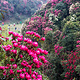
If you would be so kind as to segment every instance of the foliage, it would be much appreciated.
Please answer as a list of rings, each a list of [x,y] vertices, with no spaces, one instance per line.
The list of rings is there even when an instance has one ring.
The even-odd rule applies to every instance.
[[[76,3],[71,5],[69,9],[69,14],[73,15],[71,14],[77,14],[75,13],[80,12],[80,3],[78,2]]]
[[[60,45],[62,45],[63,46],[65,51],[70,51],[75,50],[76,46],[76,36],[74,34],[70,34],[68,35],[64,38],[61,40]]]
[[[80,65],[77,65],[75,71],[76,69],[77,74],[79,74],[80,72]]]
[[[30,30],[31,31],[32,30],[32,31],[38,32],[40,35],[44,35],[45,34],[45,32],[51,31],[52,30],[52,28],[55,30],[57,29],[50,20],[49,21],[47,17],[42,18],[42,17],[39,16],[31,17],[31,19],[28,20],[23,24],[21,31],[22,34],[25,34],[25,32]],[[46,14],[46,13],[45,13]],[[25,30],[24,30],[25,29]],[[48,29],[49,29],[49,30]],[[47,30],[48,30],[48,31]],[[24,32],[23,32],[24,31]]]
[[[21,20],[22,19],[21,15],[25,17],[23,18],[27,17],[25,18],[30,17],[32,16],[30,15],[33,15],[37,9],[41,7],[41,6],[38,5],[42,5],[41,1],[36,0],[30,1],[32,0],[0,0],[0,9],[2,10],[4,10],[8,13],[3,13],[5,17],[5,21],[7,19],[16,18],[17,20]]]
[[[41,75],[39,76],[40,78],[42,73],[42,79],[40,80],[79,80],[80,72],[79,68],[80,68],[80,30],[80,2],[74,3],[79,0],[50,0],[47,4],[43,5],[41,9],[37,11],[34,15],[23,23],[21,31],[22,36],[18,34],[18,35],[16,38],[17,33],[11,32],[13,39],[11,40],[15,39],[15,41],[9,45],[3,46],[2,45],[1,51],[4,50],[6,51],[2,58],[6,59],[8,61],[4,64],[6,64],[9,62],[13,64],[7,66],[7,67],[11,67],[12,70],[9,69],[5,71],[12,73],[11,76],[14,75],[15,78],[16,71],[18,68],[23,71],[21,75],[18,73],[19,78],[23,78],[20,76],[25,74],[23,73],[27,74],[24,71],[26,69],[28,74],[29,74],[32,78],[36,76],[32,75],[37,73]],[[15,70],[14,64],[16,63],[12,62],[10,62],[10,60],[13,61],[13,59],[15,60],[16,59],[17,61],[21,61],[22,64],[25,68],[25,61],[23,61],[24,58],[29,65],[24,69],[21,65],[20,62],[16,62],[18,63],[15,66],[17,65],[17,67]],[[0,64],[1,65],[0,69],[4,69],[5,70],[4,68],[1,63],[6,62],[3,59],[2,61]],[[21,12],[25,14],[25,10],[21,11],[19,10],[18,14],[19,13]],[[21,7],[17,5],[15,6],[17,10]],[[10,48],[10,53],[8,54],[6,54],[9,48]],[[17,17],[15,18],[19,19],[18,16],[19,16],[16,12]],[[6,41],[9,41],[8,38],[5,38]],[[16,57],[17,58],[19,54],[20,54],[19,58],[17,60]],[[17,45],[14,45],[16,43],[18,43],[18,48]],[[30,13],[31,11],[29,6],[29,9]],[[17,50],[17,53],[15,53],[15,50]],[[44,37],[40,38],[42,37],[40,36],[46,36]],[[13,75],[13,70],[15,73]],[[22,7],[21,9],[23,9],[23,4]],[[9,46],[12,45],[12,48]],[[27,46],[26,50],[25,47],[25,46]],[[29,73],[32,71],[32,74]],[[2,38],[1,36],[1,40],[2,42]],[[22,52],[19,53],[19,50],[20,51]],[[34,70],[37,72],[33,72]],[[9,42],[5,43],[8,44],[8,43]],[[7,57],[5,58],[4,56],[5,56]],[[14,56],[16,58],[14,59]],[[32,68],[30,67],[31,65],[32,67]],[[45,41],[44,43],[42,42]],[[24,38],[24,42],[23,40]],[[48,55],[46,55],[47,53]],[[0,56],[2,57],[2,55]],[[9,59],[8,57],[9,55]],[[2,76],[1,74],[0,76]],[[31,6],[32,8],[32,5]],[[39,33],[36,33],[37,32]],[[16,37],[13,37],[14,36]],[[40,47],[42,48],[39,48]],[[48,53],[49,51],[49,54]],[[5,72],[4,73],[5,75]],[[46,75],[48,76],[45,76]]]
[[[65,51],[69,50],[68,51],[76,50],[76,42],[79,38],[80,36],[79,35],[80,31],[79,33],[80,29],[79,25],[80,27],[79,22],[79,21],[74,22],[70,21],[67,21],[64,26],[60,37],[58,43],[59,44],[64,47]],[[76,37],[76,35],[77,35],[77,36]],[[65,36],[65,37],[64,38],[64,36]],[[70,43],[71,43],[71,44],[70,45]]]
[[[48,50],[49,54],[51,52],[53,52],[54,46],[53,41],[54,43],[53,38],[53,32],[52,31],[48,32],[45,36],[45,41],[43,45],[42,44],[43,49],[44,49]]]
[[[40,35],[34,32],[29,32],[31,31],[26,32],[27,38],[23,38],[23,36],[15,32],[9,31],[9,35],[12,35],[12,39],[9,41],[13,43],[12,44],[4,45],[5,44],[1,45],[2,47],[5,51],[5,54],[0,48],[0,54],[4,53],[2,54],[5,56],[2,62],[1,61],[0,72],[0,79],[4,79],[3,78],[7,80],[15,79],[19,80],[17,79],[23,79],[23,80],[27,79],[27,80],[32,78],[33,79],[42,79],[42,76],[43,76],[43,79],[43,80],[47,79],[47,80],[49,79],[45,76],[42,75],[44,75],[45,74],[39,75],[38,73],[42,74],[38,71],[38,69],[43,64],[41,63],[46,63],[47,61],[45,57],[48,53],[46,50],[42,50],[41,48],[36,48],[38,47],[38,43],[35,41],[37,38],[37,41],[43,41],[46,39],[42,37],[41,39]],[[10,39],[6,37],[6,41],[7,41]],[[36,71],[37,69],[37,72],[34,71]],[[0,60],[2,57],[0,56],[1,57]]]
[[[54,52],[53,48],[54,50],[54,45],[57,44],[58,41],[61,33],[59,30],[57,30],[53,32],[51,31],[46,34],[45,37],[46,38],[44,44],[41,46],[48,51],[50,52],[48,53],[50,53]]]
[[[79,58],[79,53],[75,51],[76,52],[71,51],[71,54],[68,55],[67,60],[68,61],[62,61],[62,64],[64,68],[65,73],[66,71],[65,76],[65,80],[72,79],[74,78],[78,80],[79,78],[79,73],[78,75],[75,69],[76,67],[79,63],[80,57]],[[64,74],[64,73],[63,72],[63,74]]]
[[[50,63],[48,63],[48,65],[44,65],[43,71],[44,71],[44,74],[46,74],[49,77],[50,80],[63,80],[63,77],[61,77],[61,74],[64,72],[64,70],[61,64],[61,58],[60,58],[60,54],[62,58],[61,51],[60,50],[62,50],[62,48],[58,48],[62,46],[59,46],[59,45],[55,46],[54,51],[54,52],[47,55],[47,57],[46,57],[48,61],[49,61]],[[56,53],[57,50],[59,52],[59,54]],[[59,51],[60,51],[60,52]]]
[[[60,80],[64,79],[60,76],[63,72],[64,71],[62,66],[61,63],[61,59],[59,58],[60,57],[55,54],[53,54],[49,56],[49,61],[50,63],[48,69],[47,68],[45,73],[49,78],[51,80],[57,80],[62,79]],[[50,64],[51,64],[51,65],[50,66]],[[50,67],[50,68],[49,69],[49,67]],[[47,72],[47,70],[48,70],[48,71]]]

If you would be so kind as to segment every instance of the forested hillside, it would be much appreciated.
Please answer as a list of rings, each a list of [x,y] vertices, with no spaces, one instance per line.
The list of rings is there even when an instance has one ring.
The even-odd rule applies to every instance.
[[[33,16],[27,20],[25,22],[22,27],[21,31],[22,35],[24,35],[26,38],[25,33],[27,31],[34,31],[38,33],[42,36],[45,36],[45,40],[44,44],[40,45],[38,45],[49,52],[49,53],[48,57],[47,57],[51,65],[44,69],[44,73],[48,76],[50,80],[79,80],[79,76],[80,74],[78,74],[80,71],[79,68],[80,68],[79,61],[78,63],[76,62],[80,60],[80,51],[77,55],[76,50],[79,51],[78,47],[79,48],[80,48],[77,41],[79,41],[80,39],[80,1],[78,0],[51,0],[44,5],[43,4],[42,8],[35,13],[34,16]],[[74,56],[75,54],[76,56],[76,57]],[[79,70],[79,71],[75,71],[78,70]]]
[[[8,19],[12,20],[10,19],[19,20],[25,19],[32,16],[36,11],[36,10],[40,9],[40,8],[44,2],[45,4],[47,0],[0,0],[0,10],[5,11],[7,12],[2,12],[4,16],[4,17],[3,21]],[[1,17],[1,13],[0,15]]]
[[[16,19],[20,19],[19,17],[15,16],[16,14],[19,16],[21,12],[21,18],[24,15],[29,17],[28,19],[26,18],[25,22],[18,28],[22,30],[20,30],[18,34],[17,31],[17,27],[14,26],[16,25],[15,23],[12,27],[14,27],[16,32],[8,30],[8,29],[5,30],[3,26],[5,25],[2,22],[0,29],[0,79],[3,80],[3,79],[6,80],[80,80],[80,0],[36,0],[6,0],[6,2],[7,3],[3,3],[2,1],[1,5],[5,6],[4,4],[13,4],[12,7],[14,8],[9,7],[5,10],[10,10],[6,12],[8,12],[13,15],[10,15],[6,16],[7,13],[3,14],[8,18],[11,16],[11,17],[15,17]],[[9,36],[5,36],[8,32]],[[18,3],[22,6],[20,6],[15,3]],[[3,35],[6,31],[6,33],[3,37]],[[11,29],[11,26],[9,25],[7,26],[10,26]],[[22,4],[25,3],[25,5]],[[27,13],[26,11],[27,9]]]

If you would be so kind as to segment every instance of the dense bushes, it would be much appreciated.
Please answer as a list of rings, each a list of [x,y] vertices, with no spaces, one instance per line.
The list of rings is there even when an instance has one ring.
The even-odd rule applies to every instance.
[[[57,29],[60,29],[61,31],[61,20],[62,22],[63,18],[66,18],[69,14],[69,7],[68,6],[70,5],[63,1],[58,2],[60,1],[55,1],[57,2],[53,1],[54,2],[49,1],[46,5],[47,6],[43,6],[45,7],[36,12],[34,16],[28,21],[25,21],[25,23],[24,23],[26,26],[31,25],[29,24],[31,21],[35,24],[36,24],[35,27],[42,36],[44,34],[41,29],[42,29],[42,28],[44,24],[44,28],[48,27],[53,29],[54,32],[56,28]],[[36,20],[38,18],[40,17],[41,18],[41,22],[39,18],[39,21],[38,19],[36,23]],[[33,28],[35,26],[33,25],[29,27]],[[52,5],[52,3],[55,3],[55,5]],[[47,8],[48,5],[50,8]],[[26,24],[25,24],[26,22],[28,23]],[[42,23],[43,21],[44,23],[45,24]],[[41,30],[41,34],[40,31],[39,30]],[[38,24],[39,23],[41,24]]]
[[[0,1],[0,6],[1,4],[0,9],[3,10],[4,10],[8,13],[4,13],[3,11],[3,13],[5,17],[5,19],[16,18],[17,20],[21,20],[23,18],[20,16],[24,16],[24,18],[31,17],[35,12],[38,8],[40,8],[42,4],[41,1],[32,0],[34,1],[28,0],[3,0],[5,1],[1,0]]]
[[[14,44],[18,42],[19,47],[17,53],[18,55],[20,50],[22,54],[19,59],[20,60],[24,58],[26,61],[26,56],[28,62],[29,60],[29,64],[32,65],[32,69],[29,69],[30,68],[28,64],[28,74],[33,69],[40,74],[42,73],[44,79],[40,79],[43,80],[47,80],[44,77],[44,75],[47,75],[49,79],[50,80],[79,80],[80,72],[79,68],[80,68],[80,32],[80,12],[79,14],[80,9],[79,2],[72,4],[72,3],[74,0],[51,0],[39,11],[32,16],[34,17],[32,17],[25,21],[25,22],[22,27],[21,32],[21,33],[23,36],[23,37],[19,35],[13,43],[12,45],[16,47],[14,51],[13,49],[9,52],[12,52],[8,55],[9,54],[5,54],[8,56],[11,54],[12,55],[9,59],[9,60],[13,61],[13,59],[15,60],[17,58],[14,59],[13,55],[16,56],[16,54],[14,54],[17,47],[16,46],[18,45]],[[8,47],[11,47],[8,45],[6,46],[2,46],[6,52],[8,51]],[[35,78],[36,77],[32,74],[37,74],[35,73],[36,72],[32,73],[31,78]],[[10,68],[14,70],[15,66],[17,66],[13,64],[11,65],[13,66]],[[11,34],[14,36],[16,36],[17,33],[12,32]],[[24,67],[25,61],[21,61],[22,64]],[[19,74],[19,78],[22,78],[21,75],[25,76],[23,75],[25,74]],[[50,53],[46,56],[45,57],[41,55],[45,55],[49,52]],[[40,61],[39,62],[40,58],[42,62],[46,64],[42,64]],[[5,63],[8,63],[8,60],[7,56],[6,58],[7,62]],[[27,56],[27,54],[24,53],[26,52],[29,54],[28,57]],[[12,70],[9,71],[14,75]],[[44,43],[40,43],[40,42],[44,41],[45,40],[45,42]],[[24,72],[25,70],[23,67],[22,71]],[[25,50],[25,46],[27,46],[26,51]],[[37,31],[40,35],[36,34]],[[21,68],[21,65],[17,65],[18,66]],[[39,44],[36,43],[39,41],[40,41]],[[4,69],[2,65],[1,68],[2,69]],[[44,37],[40,38],[42,37],[40,36],[45,36],[45,38]],[[71,7],[72,5],[74,8],[74,9]],[[40,52],[42,54],[39,56]],[[40,69],[35,69],[36,67]],[[42,76],[40,75],[38,78],[39,78]],[[37,47],[41,47],[42,48],[37,48]],[[39,57],[39,61],[37,57]],[[9,62],[11,63],[13,63],[14,62]],[[15,39],[15,38],[16,37],[12,38]],[[24,39],[24,41],[21,40]],[[4,56],[3,54],[2,58]],[[75,5],[78,4],[77,6]],[[21,43],[19,42],[22,41]],[[71,2],[69,1],[73,1]],[[33,36],[33,40],[32,38]],[[8,39],[7,37],[6,39]],[[34,42],[35,40],[36,42]],[[2,48],[1,50],[3,50]],[[31,54],[31,58],[30,56]],[[77,7],[74,7],[75,6]],[[24,38],[25,37],[27,38]],[[42,50],[43,49],[45,50]],[[5,72],[4,73],[5,75]]]
[[[49,42],[49,40],[45,43],[48,43],[48,45],[51,40],[52,44],[50,45],[53,45],[54,43],[54,45],[58,42],[62,47],[63,45],[65,49],[70,50],[70,51],[74,49],[76,45],[76,41],[79,39],[76,39],[76,33],[77,35],[76,31],[77,32],[80,30],[79,25],[80,27],[79,23],[80,25],[79,20],[79,15],[80,17],[79,13],[80,7],[79,9],[79,4],[78,2],[74,4],[77,8],[78,7],[75,11],[75,14],[71,7],[72,6],[71,4],[73,3],[69,4],[69,1],[65,1],[67,0],[63,1],[63,0],[58,2],[59,1],[55,1],[53,0],[51,4],[51,2],[50,0],[48,3],[43,7],[45,8],[43,8],[37,12],[36,12],[35,16],[34,16],[30,19],[27,21],[25,21],[24,26],[23,24],[21,32],[23,35],[26,31],[31,30],[35,31],[42,35],[45,35],[47,39],[46,39],[47,41],[48,37],[51,37],[47,35],[49,35],[49,33],[47,34],[44,33],[50,31],[56,32],[54,31],[59,30],[60,30],[61,34],[57,37],[59,38],[55,38],[56,34],[55,33]],[[69,45],[71,41],[73,44],[67,47],[66,47],[68,43]],[[48,46],[47,48],[44,48],[48,50]],[[53,6],[52,4],[53,2],[54,4]],[[52,43],[52,39],[54,39],[53,41]],[[52,52],[51,48],[50,49]],[[73,33],[73,37],[72,35]],[[73,38],[74,36],[74,40]],[[72,47],[73,45],[73,49]],[[69,42],[66,42],[67,41]]]
[[[38,68],[40,68],[42,64],[48,62],[45,57],[48,53],[46,50],[42,50],[41,48],[36,48],[38,47],[38,43],[34,40],[38,39],[39,41],[43,41],[46,39],[42,37],[42,39],[40,35],[34,32],[29,32],[31,31],[26,32],[26,36],[27,34],[28,38],[23,38],[23,36],[14,32],[10,31],[9,30],[9,35],[12,35],[12,38],[10,42],[10,46],[8,43],[8,45],[4,45],[4,42],[2,46],[2,42],[0,42],[0,55],[1,55],[3,52],[4,57],[2,61],[1,58],[3,57],[0,56],[0,57],[1,57],[0,60],[3,62],[0,62],[0,79],[5,79],[7,80],[18,79],[16,80],[20,79],[25,80],[25,79],[27,80],[32,79],[30,80],[34,79],[39,80],[37,79],[46,80],[44,79],[48,80],[49,79],[45,76],[43,75],[45,74],[40,75],[38,74],[41,74],[41,70],[40,72]],[[6,37],[6,39],[5,37],[6,42],[10,39]],[[0,41],[4,38],[2,35]],[[4,49],[4,53],[3,51]]]
[[[58,30],[57,30],[53,32],[51,31],[46,34],[45,37],[46,38],[44,44],[43,43],[43,48],[49,51],[49,53],[54,52],[54,45],[57,44],[58,41],[61,34],[62,33]],[[46,48],[46,46],[47,46],[47,47]]]

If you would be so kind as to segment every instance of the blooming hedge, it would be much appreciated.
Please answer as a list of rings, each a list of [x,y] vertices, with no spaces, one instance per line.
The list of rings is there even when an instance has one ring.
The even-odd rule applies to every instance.
[[[26,38],[19,34],[15,32],[9,31],[9,35],[12,35],[11,40],[10,40],[11,44],[6,45],[2,45],[1,43],[1,45],[5,52],[2,54],[5,54],[4,60],[3,60],[1,65],[0,68],[0,79],[6,78],[4,79],[9,80],[18,79],[22,80],[20,79],[27,80],[40,80],[44,79],[42,77],[42,75],[38,74],[39,73],[35,71],[36,69],[41,67],[42,64],[48,62],[45,57],[48,53],[48,51],[44,50],[43,50],[40,48],[38,48],[38,41],[43,41],[46,39],[43,37],[41,39],[41,36],[39,34],[32,31],[30,31],[26,32],[27,38]],[[9,39],[8,37],[6,40],[7,42]],[[2,50],[0,50],[0,53],[2,53]],[[3,36],[0,37],[3,38]],[[36,39],[37,41],[35,41]]]

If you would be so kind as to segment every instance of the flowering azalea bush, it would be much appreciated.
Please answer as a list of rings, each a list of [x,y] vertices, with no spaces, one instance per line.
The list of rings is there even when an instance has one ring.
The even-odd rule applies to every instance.
[[[58,44],[54,46],[55,48],[54,49],[56,54],[59,55],[61,51],[61,50],[63,47],[64,46],[59,46],[59,44]]]
[[[1,62],[0,71],[0,79],[5,78],[7,80],[19,79],[22,80],[20,79],[27,80],[40,80],[44,79],[42,77],[42,75],[38,74],[39,73],[35,71],[36,69],[41,67],[42,64],[48,62],[45,57],[48,53],[46,50],[42,50],[41,48],[38,48],[38,42],[34,41],[37,39],[39,40],[37,41],[44,41],[45,39],[44,37],[40,38],[42,37],[38,34],[32,31],[25,32],[27,33],[25,34],[29,37],[26,38],[19,34],[15,32],[9,31],[9,35],[12,35],[10,42],[11,40],[11,44],[9,45],[10,44],[6,45],[1,45],[2,47],[5,51],[3,54],[5,54],[5,57],[2,63]],[[0,51],[1,53],[1,49]],[[8,42],[8,39],[7,40]]]
[[[24,17],[24,18],[31,17],[31,15],[33,15],[35,13],[36,10],[40,8],[42,4],[41,1],[38,0],[33,0],[32,2],[31,0],[17,0],[17,1],[16,0],[0,0],[0,9],[3,10],[7,12],[6,14],[4,13],[4,15],[6,17],[5,19],[14,18],[15,17],[17,20],[22,20],[22,19]],[[23,15],[26,15],[26,16]],[[43,0],[42,1],[43,1]],[[21,16],[22,15],[22,16]],[[27,17],[26,16],[27,16]]]
[[[1,45],[4,43],[2,42],[6,40],[2,38],[2,28],[0,26],[0,61],[2,61],[2,57],[4,60],[4,55],[6,54],[2,54],[5,52]]]
[[[54,46],[56,47],[54,48],[55,52],[61,61],[61,65],[62,65],[64,72],[59,76],[61,76],[65,79],[63,80],[71,80],[75,78],[77,80],[79,80],[79,74],[76,70],[76,67],[80,64],[79,59],[80,61],[80,52],[79,54],[80,49],[80,45],[76,45],[77,49],[73,52],[74,51],[69,52],[68,50],[67,55],[66,54],[66,52],[63,56],[63,52],[65,51],[60,51],[65,47],[59,46],[59,44]],[[78,40],[77,43],[80,43],[80,40]],[[66,58],[64,57],[66,56]]]
[[[58,42],[59,38],[60,37],[62,32],[60,30],[56,30],[53,35],[53,43],[54,45]]]
[[[74,14],[80,11],[80,3],[78,2],[76,3],[71,5],[69,9],[69,14]]]
[[[80,40],[77,41],[78,45],[76,45],[77,49],[74,51],[69,52],[71,51],[67,51],[67,53],[62,49],[65,47],[58,45],[60,44],[57,44],[53,47],[55,47],[54,50],[55,52],[52,54],[51,52],[48,57],[50,64],[49,62],[49,66],[46,65],[45,69],[44,67],[44,73],[48,75],[49,79],[52,79],[50,80],[55,79],[66,80],[70,80],[74,79],[79,80],[80,72],[79,74],[80,70],[79,69],[80,65],[80,61],[79,63],[80,59]],[[46,71],[47,68],[47,73]]]
[[[29,18],[29,22],[28,19],[23,25],[21,29],[21,34],[23,34],[24,35],[26,31],[34,31],[40,34],[40,35],[44,35],[45,34],[49,31],[52,31],[53,26],[54,27],[52,22],[47,18],[49,17],[46,17],[46,13],[48,12],[45,12],[44,17],[37,16],[33,17],[32,16],[30,20]],[[48,29],[49,29],[49,30],[48,31]]]
[[[50,62],[44,65],[42,66],[44,66],[43,69],[44,74],[46,74],[49,78],[51,80],[63,80],[63,77],[61,75],[64,71],[64,70],[61,64],[61,61],[63,57],[62,51],[63,47],[61,46],[58,45],[60,44],[53,46],[56,47],[52,49],[54,49],[53,53],[51,50],[50,54],[48,54],[46,58],[46,59]],[[47,66],[47,64],[48,64],[48,65]]]
[[[79,76],[80,74],[78,73],[77,73],[76,69],[79,64],[80,64],[79,59],[80,61],[80,52],[79,54],[80,47],[79,47],[80,45],[75,46],[79,48],[75,51],[74,53],[72,50],[70,54],[68,54],[67,60],[62,61],[62,64],[64,68],[65,74],[65,80],[69,80],[67,79],[71,80],[75,78],[77,80],[79,80]],[[79,43],[80,43],[80,42],[76,41]]]
[[[25,34],[25,32],[29,30],[34,31],[40,34],[40,35],[44,35],[45,33],[44,29],[45,30],[46,30],[47,32],[46,27],[49,28],[53,28],[49,30],[51,30],[56,31],[53,29],[57,29],[57,28],[61,29],[61,20],[63,20],[64,16],[66,18],[69,14],[69,4],[70,0],[50,0],[43,9],[41,9],[34,14],[29,20],[30,21],[25,21],[24,25],[22,26],[21,33],[24,34]]]
[[[59,39],[59,37],[60,37],[62,32],[59,30],[57,30],[53,32],[51,31],[50,31],[45,35],[45,39],[46,38],[44,43],[43,48],[47,50],[49,53],[54,52],[54,45],[57,44],[57,43]],[[47,29],[46,33],[48,31]]]
[[[45,29],[44,27],[44,34],[46,34],[50,31],[52,31],[52,28],[50,28],[46,27]]]

